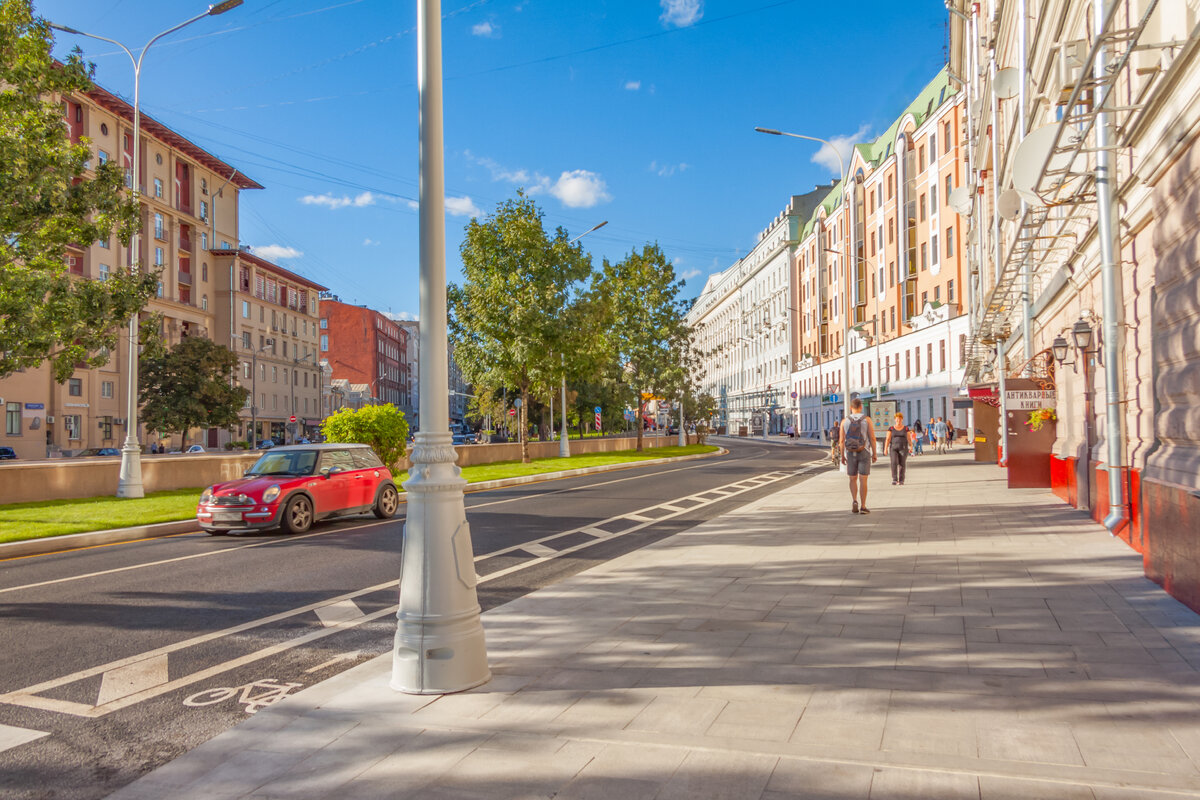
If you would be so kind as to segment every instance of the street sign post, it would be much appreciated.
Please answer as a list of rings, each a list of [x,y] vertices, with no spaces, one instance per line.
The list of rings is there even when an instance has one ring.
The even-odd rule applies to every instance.
[[[595,412],[595,428],[597,432],[601,431],[601,418],[602,406],[596,406],[594,410]]]

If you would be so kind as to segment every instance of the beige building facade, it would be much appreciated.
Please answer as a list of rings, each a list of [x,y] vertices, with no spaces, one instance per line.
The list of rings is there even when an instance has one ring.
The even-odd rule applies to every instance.
[[[1147,575],[1194,608],[1200,608],[1200,367],[1200,217],[1200,2],[1188,0],[990,0],[980,3],[951,2],[951,68],[968,92],[972,260],[979,272],[968,378],[978,386],[1000,386],[1016,378],[1034,379],[1050,393],[1057,421],[1050,459],[1050,484],[1065,501],[1084,509],[1143,554]],[[1002,405],[1001,416],[1019,414]]]
[[[142,262],[162,271],[158,291],[145,310],[164,315],[163,335],[169,347],[185,336],[211,336],[215,326],[215,305],[221,282],[211,255],[212,249],[238,247],[238,199],[240,191],[263,187],[220,159],[143,114],[139,153],[133,153],[132,106],[97,86],[84,96],[63,98],[64,121],[73,141],[88,138],[97,162],[120,160],[131,186],[133,158],[141,159]],[[128,340],[123,331],[117,348],[104,367],[78,370],[64,383],[55,383],[48,366],[22,371],[0,381],[0,405],[5,411],[4,445],[13,447],[21,460],[71,454],[87,448],[120,447],[126,437]],[[102,280],[140,258],[114,238],[67,252],[68,269],[82,279]],[[139,440],[148,447],[152,439],[143,428]],[[163,441],[168,446],[181,445],[181,436]]]

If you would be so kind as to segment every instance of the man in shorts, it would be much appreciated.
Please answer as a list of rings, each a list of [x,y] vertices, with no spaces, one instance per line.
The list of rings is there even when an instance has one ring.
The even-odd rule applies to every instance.
[[[841,422],[840,428],[841,462],[846,465],[852,499],[851,513],[870,513],[866,503],[868,478],[871,464],[878,459],[875,436],[871,419],[862,413],[862,401],[855,397],[850,404],[851,415]]]

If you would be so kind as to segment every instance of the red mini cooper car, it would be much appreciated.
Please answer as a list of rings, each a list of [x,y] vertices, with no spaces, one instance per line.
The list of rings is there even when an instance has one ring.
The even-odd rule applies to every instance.
[[[213,535],[225,534],[231,530],[280,528],[289,533],[300,533],[308,530],[315,520],[370,511],[380,519],[391,518],[398,510],[399,496],[390,472],[369,446],[354,444],[312,444],[272,448],[268,451],[239,479],[214,485],[206,489],[200,497],[197,518],[200,527]]]

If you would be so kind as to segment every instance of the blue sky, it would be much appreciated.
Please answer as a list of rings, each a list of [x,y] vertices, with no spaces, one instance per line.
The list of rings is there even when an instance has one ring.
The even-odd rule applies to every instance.
[[[583,240],[595,257],[615,259],[651,240],[659,242],[694,297],[709,274],[727,267],[751,248],[759,231],[786,205],[787,197],[833,177],[837,163],[808,143],[753,133],[757,124],[826,138],[869,139],[886,127],[944,63],[946,13],[941,0],[872,1],[823,3],[803,0],[443,0],[448,276],[459,279],[458,248],[469,213],[488,212],[522,185],[536,196],[550,228],[561,225],[573,236],[606,219],[608,226]],[[416,16],[414,0],[247,0],[241,8],[199,22],[157,43],[148,55],[141,85],[144,110],[254,178],[267,189],[242,193],[241,239],[258,253],[328,286],[344,300],[407,316],[418,309]],[[35,0],[37,12],[54,22],[140,46],[151,36],[208,8],[204,0]],[[97,68],[97,82],[126,98],[132,98],[132,69],[126,56],[95,40],[59,35],[60,50],[78,43]]]

